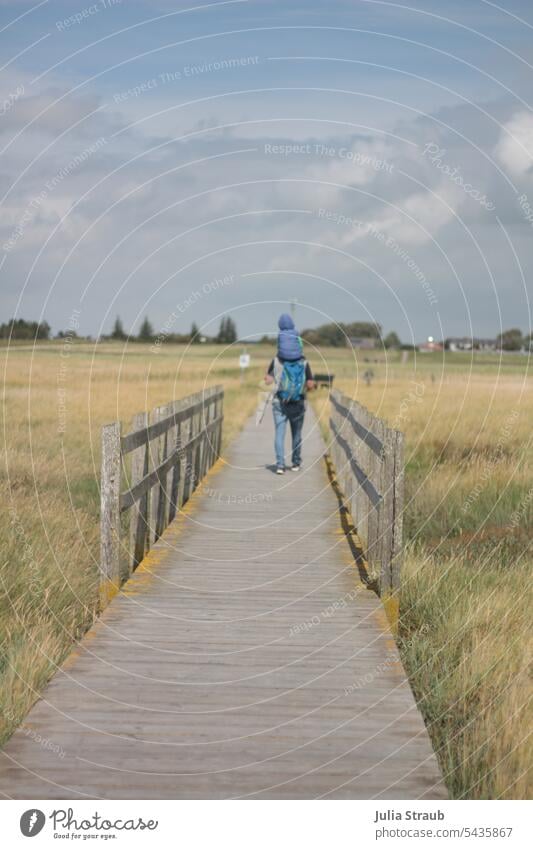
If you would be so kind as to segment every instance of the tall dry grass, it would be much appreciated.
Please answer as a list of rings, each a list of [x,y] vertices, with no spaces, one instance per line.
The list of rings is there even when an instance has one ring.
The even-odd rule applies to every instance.
[[[103,423],[119,419],[126,429],[134,414],[222,381],[225,389],[225,413],[223,451],[256,406],[258,386],[270,351],[265,348],[254,360],[242,385],[238,365],[239,348],[226,350],[221,346],[164,346],[154,351],[147,345],[104,344],[97,347],[68,342],[0,348],[3,398],[1,483],[6,507],[0,514],[0,742],[12,733],[72,645],[86,629],[96,613],[97,590],[100,452],[100,428]]]
[[[451,795],[456,798],[531,798],[532,654],[531,627],[533,552],[533,493],[532,452],[533,389],[525,358],[480,358],[472,363],[466,355],[449,355],[444,363],[435,355],[415,361],[360,364],[359,374],[347,359],[332,351],[328,364],[336,376],[335,384],[406,434],[406,479],[405,532],[407,540],[402,580],[399,646],[414,691],[428,727]],[[327,417],[327,403],[319,395],[318,407],[323,423]],[[362,379],[366,368],[375,371],[370,387]]]
[[[523,359],[482,357],[473,363],[461,354],[442,360],[433,356],[401,363],[395,354],[379,364],[352,359],[345,350],[331,349],[309,354],[314,369],[336,373],[335,384],[407,434],[406,555],[403,576],[400,641],[402,655],[452,795],[469,798],[523,798],[529,794],[527,768],[532,759],[527,737],[531,723],[527,711],[532,692],[527,666],[531,656],[528,627],[531,588],[533,504],[531,464],[532,387]],[[118,418],[126,424],[135,413],[222,381],[225,387],[224,445],[228,444],[254,408],[264,366],[272,352],[267,348],[253,349],[253,364],[241,386],[235,348],[225,352],[220,346],[167,347],[151,354],[149,346],[101,345],[95,353],[89,345],[61,343],[0,350],[3,383],[1,472],[7,507],[0,516],[0,703],[1,711],[0,740],[7,737],[24,716],[41,689],[95,614],[97,596],[99,437],[101,424]],[[327,435],[327,393],[316,392],[315,405]],[[369,387],[362,376],[368,368],[375,374]]]

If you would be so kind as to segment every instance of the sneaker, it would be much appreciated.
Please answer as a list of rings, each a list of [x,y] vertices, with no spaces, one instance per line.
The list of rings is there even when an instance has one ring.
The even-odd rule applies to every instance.
[[[282,475],[286,472],[285,471],[283,467],[277,467],[276,472],[276,474],[281,475]]]
[[[292,464],[291,471],[296,472],[298,472],[300,469],[300,465],[295,465],[297,464],[293,465]]]

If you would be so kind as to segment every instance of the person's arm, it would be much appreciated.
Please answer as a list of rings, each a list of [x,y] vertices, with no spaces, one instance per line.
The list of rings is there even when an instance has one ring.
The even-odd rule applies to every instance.
[[[274,360],[271,360],[269,367],[266,374],[265,375],[264,380],[267,385],[272,384],[274,381]]]
[[[311,368],[308,362],[306,360],[306,385],[308,390],[312,390],[315,388],[315,384],[314,379]]]

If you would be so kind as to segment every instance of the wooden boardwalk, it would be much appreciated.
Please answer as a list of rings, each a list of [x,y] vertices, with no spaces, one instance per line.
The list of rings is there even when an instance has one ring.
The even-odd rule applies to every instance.
[[[359,582],[352,555],[340,527],[337,501],[329,483],[322,457],[325,447],[310,411],[305,426],[303,471],[277,476],[265,466],[272,461],[272,428],[269,414],[259,429],[250,420],[223,461],[219,461],[189,503],[51,681],[23,724],[0,753],[0,794],[5,798],[320,798],[433,799],[447,796],[428,736],[391,638],[379,600]]]

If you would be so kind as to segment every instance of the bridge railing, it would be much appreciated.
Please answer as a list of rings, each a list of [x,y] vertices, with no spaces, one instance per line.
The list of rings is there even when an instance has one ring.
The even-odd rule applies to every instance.
[[[402,554],[402,530],[404,495],[404,434],[387,426],[385,422],[368,411],[365,407],[337,390],[332,390],[330,397],[331,458],[335,467],[337,480],[350,510],[370,571],[378,580],[380,594],[391,606],[389,613],[397,606]]]
[[[102,427],[100,567],[100,608],[104,607],[135,568],[187,500],[220,454],[221,447],[224,393],[221,386],[215,386],[184,398],[156,408],[150,413],[140,412],[133,417],[131,431],[123,436],[121,422],[114,422]]]

